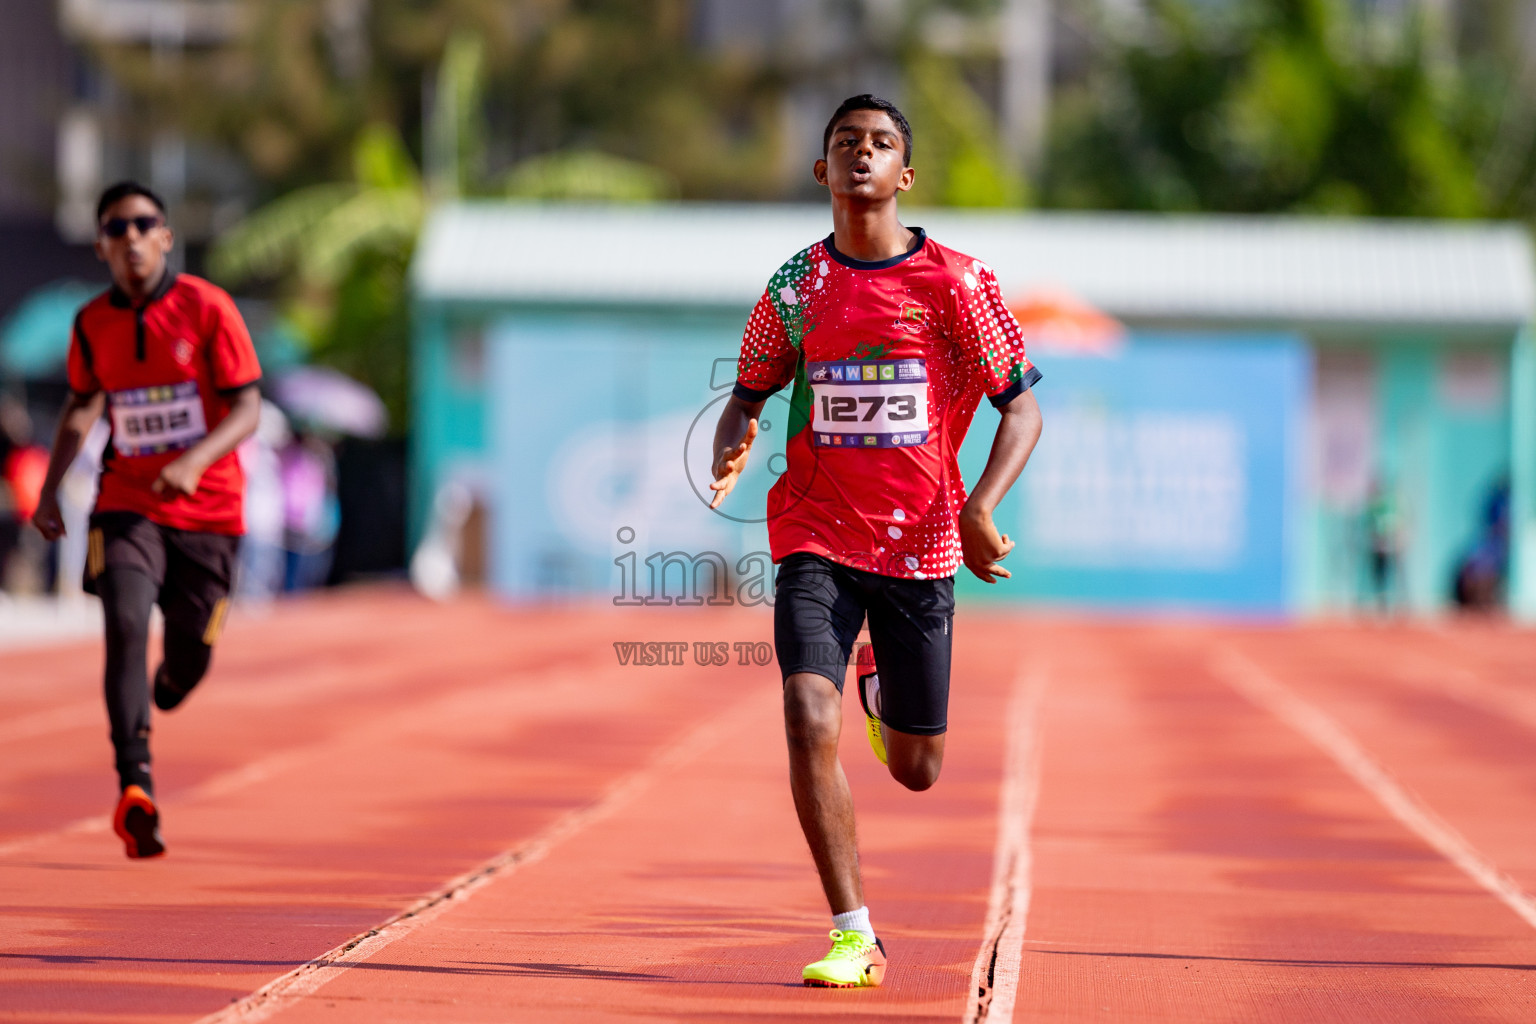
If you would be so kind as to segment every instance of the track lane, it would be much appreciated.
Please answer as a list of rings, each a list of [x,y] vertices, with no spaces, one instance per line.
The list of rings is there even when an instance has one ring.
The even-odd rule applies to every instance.
[[[449,612],[405,593],[386,590],[370,594],[366,601],[310,598],[286,604],[275,619],[237,614],[215,657],[211,676],[193,698],[171,715],[153,712],[157,788],[166,799],[275,756],[319,742],[417,693],[430,666],[423,654],[444,643],[456,648],[441,685],[456,688],[460,680],[583,659],[600,665],[602,651],[592,650],[588,625],[557,613],[525,617],[527,632],[510,643],[484,639],[505,623],[489,603],[464,602]],[[11,755],[0,767],[0,848],[60,830],[79,830],[109,811],[115,794],[105,712],[100,695],[100,644],[0,654],[0,677],[29,679],[34,685],[6,687],[10,700],[0,700],[0,716],[16,734],[6,746]],[[388,623],[388,643],[378,641],[381,623]],[[394,659],[379,655],[392,649],[405,655]],[[52,680],[43,670],[53,664]]]
[[[0,860],[0,917],[6,928],[0,1002],[6,1020],[187,1020],[209,1012],[382,919],[464,869],[597,797],[606,785],[687,727],[718,680],[702,670],[622,672],[592,642],[594,623],[567,614],[556,624],[486,606],[439,607],[406,605],[409,615],[437,621],[430,647],[410,636],[398,647],[384,631],[368,660],[352,658],[349,675],[401,673],[414,664],[415,688],[386,688],[361,700],[350,683],[333,699],[317,693],[299,712],[311,717],[291,731],[247,711],[246,700],[203,694],[214,713],[169,741],[156,734],[165,766],[200,755],[205,763],[224,765],[296,733],[306,742],[269,756],[268,770],[240,783],[251,761],[228,768],[229,784],[169,785],[162,792],[171,857],[150,862],[126,862],[115,839],[102,833],[58,835]],[[256,624],[253,657],[270,659],[271,625],[307,628],[301,619]],[[225,653],[228,691],[262,682],[241,677],[239,646]],[[510,665],[539,663],[543,651],[553,667],[480,674],[498,656]],[[402,610],[394,597],[363,598],[384,621]],[[761,631],[759,618],[726,620],[736,632]],[[101,771],[87,762],[76,769],[81,779]]]
[[[1520,982],[1536,964],[1536,933],[1385,812],[1377,802],[1315,747],[1211,674],[1209,652],[1235,630],[1192,626],[1126,626],[1054,631],[1046,653],[1059,665],[1064,684],[1052,687],[1042,710],[1043,778],[1033,843],[1036,869],[1017,1019],[1073,1021],[1520,1021],[1532,1019],[1531,987]],[[1303,646],[1292,631],[1276,631],[1273,639]]]
[[[440,608],[378,591],[237,621],[208,691],[156,725],[172,858],[131,865],[104,834],[56,835],[0,860],[0,1020],[196,1020],[384,920],[468,869],[581,813],[733,701],[764,701],[743,726],[550,852],[348,967],[274,1020],[798,1020],[812,1017],[961,1020],[987,914],[1012,689],[1020,668],[1048,662],[1052,681],[1039,701],[1039,787],[1014,1019],[1077,1021],[1523,1021],[1536,1019],[1536,934],[1404,826],[1307,739],[1236,692],[1211,665],[1212,650],[1231,645],[1345,725],[1365,749],[1503,868],[1502,840],[1517,846],[1536,799],[1522,787],[1531,732],[1516,710],[1529,692],[1516,670],[1533,649],[1528,633],[1470,630],[1294,629],[1098,623],[966,611],[959,623],[950,750],[943,780],[927,795],[901,791],[868,756],[851,698],[843,757],[858,800],[870,904],[893,953],[892,985],[880,991],[817,993],[794,985],[799,965],[824,950],[825,911],[788,800],[773,668],[619,668],[611,639],[766,640],[768,619],[760,613],[511,611],[475,601]],[[102,725],[29,729],[27,764],[0,766],[0,799],[39,809],[31,837],[72,821],[53,805],[111,785]],[[40,718],[76,712],[5,684],[0,704]],[[100,655],[87,648],[55,660],[60,680],[94,677]],[[56,801],[40,796],[35,765],[57,757]],[[1441,687],[1437,658],[1468,673]]]
[[[771,668],[730,673],[729,682],[750,692],[748,715],[617,813],[568,840],[558,854],[486,884],[467,900],[380,951],[336,970],[326,984],[256,1019],[487,1020],[551,1021],[888,1019],[953,1021],[962,1016],[986,908],[1007,703],[1021,648],[993,623],[969,622],[971,641],[957,656],[950,754],[943,780],[929,793],[911,795],[888,778],[864,745],[856,698],[848,694],[842,755],[859,807],[867,893],[875,921],[894,958],[887,985],[879,990],[833,992],[801,988],[798,968],[824,951],[827,915],[788,795],[777,676]]]
[[[1233,646],[1284,685],[1337,720],[1393,778],[1527,893],[1536,893],[1536,726],[1531,697],[1536,680],[1528,666],[1536,663],[1536,635],[1473,623],[1482,654],[1465,664],[1456,661],[1460,645],[1446,643],[1443,631],[1403,625],[1346,639],[1330,631],[1298,650],[1262,634],[1240,638]],[[1525,653],[1524,668],[1512,671],[1521,650]]]

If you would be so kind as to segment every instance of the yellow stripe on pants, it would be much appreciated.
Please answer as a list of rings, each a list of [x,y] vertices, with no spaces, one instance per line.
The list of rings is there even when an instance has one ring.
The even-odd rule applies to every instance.
[[[87,569],[92,579],[99,577],[104,570],[104,535],[102,530],[98,528],[90,530],[88,537],[88,556]]]
[[[213,646],[217,641],[222,631],[227,614],[229,598],[225,597],[219,599],[215,605],[211,616],[202,638],[204,645]]]

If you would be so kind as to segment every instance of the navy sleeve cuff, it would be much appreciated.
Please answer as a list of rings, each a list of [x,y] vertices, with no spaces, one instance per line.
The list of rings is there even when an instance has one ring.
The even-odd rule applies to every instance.
[[[259,375],[251,380],[225,388],[217,388],[218,393],[227,398],[232,397],[251,387],[260,385],[263,378]]]
[[[1015,382],[1002,392],[988,398],[995,408],[1002,408],[1031,387],[1043,377],[1037,367],[1031,366],[1028,372],[1019,380]]]
[[[776,387],[759,391],[746,386],[738,381],[733,387],[733,395],[746,402],[755,402],[764,401],[779,391],[781,387]]]

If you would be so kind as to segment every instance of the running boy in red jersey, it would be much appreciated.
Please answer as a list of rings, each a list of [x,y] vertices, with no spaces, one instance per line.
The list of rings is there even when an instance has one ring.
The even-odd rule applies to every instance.
[[[832,950],[801,973],[805,985],[851,987],[881,984],[887,960],[864,903],[851,795],[837,755],[844,670],[867,615],[871,644],[860,653],[859,681],[872,747],[896,780],[914,791],[930,788],[940,775],[947,720],[954,574],[961,563],[987,583],[1011,575],[999,563],[1015,546],[993,524],[992,512],[1022,470],[1041,432],[1041,416],[1030,388],[1041,376],[1025,355],[1019,325],[1003,303],[992,269],[899,223],[896,197],[913,185],[911,130],[901,112],[887,101],[865,94],[845,101],[828,124],[814,177],[832,193],[833,233],[790,259],[771,280],[749,321],[741,347],[738,381],[716,429],[713,507],[730,493],[747,461],[765,399],[792,382],[788,467],[768,496],[770,544],[777,574],[774,635],[782,674],[792,796],[833,915]],[[983,393],[1002,414],[985,470],[968,498],[955,457]]]
[[[150,691],[146,668],[150,609],[158,602],[165,618],[163,657],[154,676],[154,701],[163,711],[176,707],[204,676],[225,618],[243,524],[244,479],[234,449],[258,426],[260,370],[248,332],[230,296],[205,280],[169,271],[166,260],[174,242],[163,202],[146,187],[125,181],[106,190],[98,204],[97,256],[109,265],[114,287],[85,305],[76,316],[67,360],[71,394],[64,405],[34,523],[50,541],[64,534],[56,490],[92,425],[105,410],[112,426],[88,537],[85,588],[102,599],[106,634],[105,693],[121,793],[113,821],[130,859],[164,853],[150,769]]]

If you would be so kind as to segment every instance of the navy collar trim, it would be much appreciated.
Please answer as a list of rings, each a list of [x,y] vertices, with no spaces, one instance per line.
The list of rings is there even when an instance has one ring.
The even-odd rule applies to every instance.
[[[834,234],[829,234],[823,243],[830,256],[837,262],[852,269],[861,270],[879,270],[894,267],[916,255],[924,248],[927,238],[925,230],[920,227],[910,227],[916,238],[911,248],[905,253],[881,261],[868,261],[856,259],[841,253],[834,245]]]
[[[178,275],[167,268],[163,273],[161,279],[154,289],[146,298],[141,309],[164,297],[174,285]],[[135,308],[129,297],[114,283],[110,290],[109,299],[111,305],[117,308],[131,309]]]

